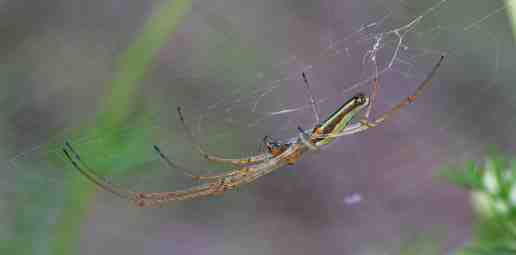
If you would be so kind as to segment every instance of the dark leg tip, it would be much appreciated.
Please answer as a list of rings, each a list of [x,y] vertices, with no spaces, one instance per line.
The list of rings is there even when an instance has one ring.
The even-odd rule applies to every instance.
[[[68,150],[67,152],[66,148],[63,148],[62,150],[66,156],[67,158],[71,159],[69,153],[68,155]]]

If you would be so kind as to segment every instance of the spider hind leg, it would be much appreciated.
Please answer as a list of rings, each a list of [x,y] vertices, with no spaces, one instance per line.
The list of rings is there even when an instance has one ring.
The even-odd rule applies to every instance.
[[[415,101],[417,97],[421,95],[426,87],[430,86],[431,82],[437,71],[441,65],[445,57],[446,56],[442,55],[432,69],[425,78],[419,85],[413,93],[405,98],[388,111],[384,113],[380,116],[373,120],[369,120],[368,115],[358,122],[363,126],[362,131],[372,127],[374,127],[389,119],[398,112],[402,109]],[[373,89],[373,97],[375,93],[374,91],[378,89]],[[379,85],[374,85],[377,87]]]

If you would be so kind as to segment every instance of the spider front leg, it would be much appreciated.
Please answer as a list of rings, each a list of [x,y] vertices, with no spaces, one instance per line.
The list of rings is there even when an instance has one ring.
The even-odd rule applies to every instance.
[[[110,182],[106,180],[100,176],[94,171],[82,160],[80,156],[71,145],[69,142],[65,142],[65,147],[63,147],[63,152],[68,160],[77,171],[84,176],[98,187],[105,191],[109,192],[121,198],[130,200],[135,201],[138,193],[121,187]]]
[[[190,177],[195,180],[214,180],[246,173],[249,169],[249,168],[244,166],[240,169],[221,174],[215,175],[196,175],[192,173],[192,171],[176,164],[163,153],[158,146],[154,145],[153,147],[154,149],[159,155],[167,164],[170,168],[175,168],[180,170],[186,175]]]
[[[188,189],[169,192],[136,192],[111,183],[100,176],[84,162],[79,154],[78,154],[68,141],[63,148],[63,152],[66,158],[79,173],[98,187],[119,197],[131,201],[138,207],[152,207],[159,206],[166,202],[191,199],[204,196],[215,195],[238,186],[242,182],[237,182],[238,179],[243,179],[244,175],[230,179],[220,178],[212,182],[201,184]]]
[[[193,199],[199,197],[208,196],[216,194],[224,182],[218,181],[217,182],[213,182],[194,187],[189,189],[170,192],[164,192],[146,193],[144,192],[138,193],[136,199],[133,200],[134,204],[139,207],[158,207],[168,202],[175,201]]]
[[[238,177],[228,178],[224,178],[208,183],[197,186],[189,189],[171,192],[143,193],[138,193],[138,198],[134,201],[137,206],[142,207],[158,207],[165,203],[173,201],[186,200],[202,197],[213,196],[219,195],[225,192],[237,188],[243,184],[251,182],[244,176],[240,176]]]

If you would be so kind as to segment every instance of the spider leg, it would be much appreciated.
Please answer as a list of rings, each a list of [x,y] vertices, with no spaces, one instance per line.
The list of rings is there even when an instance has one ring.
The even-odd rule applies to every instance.
[[[318,147],[314,144],[310,142],[310,135],[308,135],[302,127],[298,126],[297,128],[299,132],[299,138],[302,143],[311,150],[314,151],[318,150]]]
[[[219,180],[209,183],[199,185],[188,189],[169,192],[135,192],[111,183],[102,178],[84,163],[80,156],[71,145],[69,142],[66,142],[63,151],[66,157],[76,170],[78,171],[90,181],[103,190],[111,193],[121,198],[129,200],[139,207],[151,207],[158,206],[166,202],[177,200],[183,200],[215,194],[224,188],[224,180]]]
[[[170,192],[134,192],[126,189],[120,188],[104,180],[100,177],[90,168],[83,168],[79,162],[82,162],[81,158],[69,143],[62,149],[67,158],[78,171],[88,179],[104,190],[131,201],[137,206],[142,207],[153,207],[160,206],[167,202],[192,199],[200,197],[216,195],[220,194],[228,190],[234,189],[244,184],[252,182],[258,178],[271,172],[287,164],[289,159],[293,156],[300,157],[304,149],[299,145],[295,145],[279,155],[264,162],[246,167],[246,170],[241,169],[233,176],[226,175],[213,181],[195,186],[187,189]],[[166,156],[161,153],[160,155]]]
[[[303,72],[302,75],[303,80],[306,87],[307,94],[310,100],[311,106],[312,106],[312,110],[314,114],[316,121],[317,125],[318,124],[320,123],[320,119],[318,106],[316,101],[310,88],[310,86],[307,78],[305,72]]]
[[[280,155],[265,162],[250,166],[249,165],[248,172],[233,176],[230,178],[221,178],[215,181],[203,184],[189,189],[172,192],[148,193],[139,193],[139,200],[135,203],[141,207],[151,207],[158,206],[164,203],[177,200],[186,200],[206,196],[217,195],[229,190],[234,189],[244,184],[250,183],[263,176],[283,166],[287,165],[289,157],[297,153],[301,153],[302,147],[295,145],[297,147],[292,147],[288,149]]]
[[[271,136],[268,135],[264,136],[262,145],[263,143],[263,145],[267,145],[269,142],[270,141],[276,142],[278,140],[273,139]]]
[[[209,196],[219,195],[226,191],[234,189],[243,184],[248,183],[252,181],[247,181],[246,176],[242,176],[228,180],[224,179],[220,179],[216,181],[197,186],[189,189],[171,192],[145,193],[141,193],[139,198],[141,199],[136,202],[136,206],[143,207],[153,207],[160,206],[165,203],[173,201],[193,199],[195,198]]]
[[[419,95],[421,95],[426,87],[430,86],[432,80],[443,61],[445,57],[443,54],[434,66],[431,71],[417,88],[413,94],[407,97],[392,108],[379,117],[373,120],[368,120],[366,117],[354,123],[350,124],[341,132],[334,134],[329,134],[321,135],[321,137],[338,137],[357,133],[362,132],[370,128],[375,127],[385,121],[389,119],[401,110],[401,109],[415,101]]]
[[[73,148],[69,142],[65,142],[65,147],[63,147],[63,151],[66,157],[76,170],[100,188],[117,196],[125,199],[134,200],[135,196],[137,193],[113,184],[101,177],[92,170],[84,163],[79,155]]]
[[[365,127],[360,130],[363,131],[369,128],[374,127],[389,119],[403,108],[414,102],[417,98],[419,96],[423,93],[423,90],[430,85],[432,80],[443,61],[445,56],[443,55],[434,66],[431,71],[417,88],[413,94],[407,97],[396,105],[390,110],[385,113],[379,117],[371,121],[367,119],[367,113],[366,117],[358,122]],[[373,91],[373,96],[375,94]]]
[[[270,151],[268,152],[270,153],[271,148],[275,146],[279,146],[284,143],[280,141],[280,140],[272,138],[272,137],[267,135],[265,136],[264,136],[262,145],[266,147],[264,148]],[[274,156],[273,154],[272,156]]]
[[[215,195],[223,184],[223,182],[219,181],[214,182],[208,183],[193,187],[188,189],[169,192],[140,193],[138,193],[138,198],[133,202],[139,207],[155,207],[160,206],[165,203],[173,201],[186,200],[204,196]]]
[[[176,168],[181,170],[186,175],[190,177],[195,180],[206,180],[221,179],[226,177],[233,176],[243,173],[244,173],[249,170],[248,169],[247,167],[243,167],[240,169],[221,174],[215,175],[196,175],[192,173],[192,171],[175,163],[163,153],[157,145],[152,146],[159,155],[166,163],[170,168]]]
[[[304,129],[300,126],[297,126],[297,129],[301,135],[302,134],[306,139],[310,139],[308,138],[310,137],[308,133],[306,133]]]
[[[375,77],[373,81],[373,87],[372,92],[367,110],[364,117],[365,119],[370,120],[370,116],[374,102],[378,93],[379,87],[379,82],[377,77]]]
[[[257,165],[251,169],[250,174],[241,177],[246,183],[250,183],[261,177],[266,175],[282,167],[293,163],[299,159],[304,152],[304,148],[302,144],[295,143],[286,150],[276,157],[265,163]]]
[[[205,152],[195,138],[193,134],[190,130],[186,124],[181,108],[177,106],[177,111],[183,128],[187,134],[188,138],[193,145],[201,156],[206,159],[210,161],[221,163],[227,163],[235,165],[244,165],[261,162],[266,160],[271,156],[267,153],[261,153],[254,156],[247,157],[241,158],[226,158],[211,154]]]
[[[140,193],[138,202],[136,200],[136,205],[143,207],[152,207],[159,206],[164,203],[177,200],[185,200],[199,197],[217,195],[245,184],[250,183],[263,176],[283,166],[287,165],[289,156],[293,155],[302,148],[298,146],[299,147],[289,149],[277,157],[263,163],[260,163],[249,167],[247,173],[241,173],[230,178],[221,178],[215,181],[203,184],[189,189],[171,192],[147,193]]]

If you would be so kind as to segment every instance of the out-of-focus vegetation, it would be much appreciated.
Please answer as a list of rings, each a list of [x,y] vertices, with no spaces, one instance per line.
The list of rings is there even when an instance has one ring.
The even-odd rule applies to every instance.
[[[91,163],[103,166],[99,169],[114,169],[113,164],[117,164],[117,169],[122,171],[130,166],[140,165],[149,160],[149,153],[142,153],[143,148],[151,148],[150,130],[146,126],[145,110],[134,104],[134,97],[138,95],[141,83],[159,51],[169,40],[184,16],[190,12],[191,6],[191,0],[169,0],[162,3],[148,20],[140,33],[116,61],[114,76],[110,84],[110,92],[102,99],[103,103],[94,126],[81,127],[82,130],[71,131],[72,134],[81,132],[90,136],[102,136],[103,140],[90,148],[96,151],[101,152],[116,151],[124,156],[124,165],[119,165],[120,161],[107,158],[102,161],[93,159]],[[52,231],[43,231],[41,227],[42,222],[34,222],[32,218],[38,218],[35,214],[46,212],[29,207],[37,197],[35,193],[31,193],[31,201],[19,208],[15,221],[14,239],[10,240],[9,244],[3,245],[7,254],[46,254],[46,248],[42,249],[34,240],[48,240],[48,250],[50,254],[77,254],[76,246],[79,235],[80,225],[95,187],[84,180],[82,176],[72,175],[66,182],[64,203],[60,205],[54,205],[58,215],[51,227]],[[111,131],[123,128],[129,118],[141,118],[140,127],[131,135],[139,139],[122,139],[117,133]],[[101,174],[114,174],[105,171]],[[43,233],[45,236],[35,236]],[[35,192],[42,195],[46,193]]]
[[[453,183],[470,191],[471,193],[471,199],[476,216],[474,235],[471,240],[459,254],[472,255],[487,255],[516,254],[516,160],[509,160],[497,153],[493,153],[486,158],[483,164],[479,164],[474,162],[468,162],[467,166],[463,169],[448,169],[443,174]]]
[[[159,51],[168,41],[183,17],[188,13],[191,7],[191,0],[168,0],[158,7],[154,15],[149,18],[141,33],[136,37],[134,41],[116,62],[115,75],[111,83],[111,92],[105,96],[103,110],[98,116],[98,124],[89,131],[93,135],[106,137],[106,132],[123,126],[125,122],[135,112],[146,113],[132,103],[134,97],[138,95],[139,86]],[[73,248],[79,235],[80,220],[83,216],[88,200],[95,187],[83,181],[81,176],[76,175],[70,183],[67,194],[69,194],[55,228],[55,236],[52,250],[54,254],[73,254],[76,249]],[[150,158],[142,158],[142,155],[148,156],[148,154],[128,149],[129,148],[150,148],[150,132],[143,124],[135,136],[140,139],[121,139],[117,136],[107,136],[103,143],[93,148],[100,152],[105,151],[116,150],[120,153],[125,154],[124,158],[131,159],[125,161],[127,165],[123,167],[118,166],[117,169],[127,169],[128,166],[142,164]],[[112,169],[109,165],[114,165],[115,161],[104,162],[105,169]],[[137,116],[143,120],[145,116]]]

